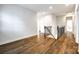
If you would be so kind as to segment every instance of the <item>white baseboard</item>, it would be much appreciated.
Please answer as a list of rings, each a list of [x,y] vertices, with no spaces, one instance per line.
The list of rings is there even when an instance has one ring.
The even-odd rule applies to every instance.
[[[16,41],[21,40],[25,38],[31,37],[36,35],[38,34],[33,34],[31,35],[19,37],[15,39],[6,41],[7,42],[0,42],[0,46],[1,45],[9,43]]]

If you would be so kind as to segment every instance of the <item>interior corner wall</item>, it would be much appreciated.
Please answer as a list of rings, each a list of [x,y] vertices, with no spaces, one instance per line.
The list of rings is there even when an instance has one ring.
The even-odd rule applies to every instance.
[[[34,35],[38,34],[37,33],[37,25],[36,27],[37,23],[36,18],[36,13],[32,11],[22,7],[18,5],[12,4],[3,4],[5,5],[0,5],[0,45],[3,44],[11,42],[18,40],[20,40],[16,38],[24,37],[28,37]]]

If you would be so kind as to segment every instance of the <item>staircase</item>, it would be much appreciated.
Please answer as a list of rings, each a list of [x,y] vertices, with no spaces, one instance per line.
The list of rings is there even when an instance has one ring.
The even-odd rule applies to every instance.
[[[51,31],[52,26],[44,26],[44,37],[48,37],[47,36],[51,37],[55,39],[55,38]]]

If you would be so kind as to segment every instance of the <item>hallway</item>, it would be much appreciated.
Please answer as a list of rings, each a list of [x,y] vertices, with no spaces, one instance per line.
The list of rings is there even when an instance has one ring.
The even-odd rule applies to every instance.
[[[77,25],[78,25],[75,14],[75,6],[76,6],[75,4],[71,4],[68,6],[65,5],[67,4],[44,4],[46,5],[42,4],[26,4],[20,5],[22,4],[18,5],[14,4],[12,5],[8,5],[2,4],[4,5],[0,5],[1,9],[0,10],[1,14],[0,12],[1,19],[0,17],[0,53],[5,54],[11,54],[9,53],[14,54],[74,54],[78,53],[78,37],[77,39],[78,35],[76,34],[78,34]],[[41,35],[42,34],[44,35]]]
[[[7,54],[8,53],[13,54],[17,53],[15,54],[73,54],[77,53],[77,43],[75,41],[74,35],[73,34],[68,32],[68,33],[63,34],[60,38],[56,40],[51,38],[46,37],[45,39],[42,37],[38,39],[37,38],[36,36],[32,37],[28,40],[27,39],[21,40],[19,43],[18,41],[16,45],[16,43],[11,44],[11,43],[7,45],[0,46],[0,53],[4,53]],[[17,46],[18,45],[20,46]]]

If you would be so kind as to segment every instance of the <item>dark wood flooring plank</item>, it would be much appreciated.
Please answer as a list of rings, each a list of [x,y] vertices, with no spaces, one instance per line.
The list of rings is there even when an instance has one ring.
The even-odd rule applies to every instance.
[[[73,52],[73,54],[77,53],[78,49],[77,43],[75,41],[74,35],[73,34],[69,32],[70,33],[64,33],[60,38],[56,40],[52,38],[46,37],[45,39],[42,35],[40,38],[37,38],[37,36],[33,36],[28,38],[25,38],[21,40],[10,43],[3,45],[0,46],[0,53],[9,54],[72,54]]]

